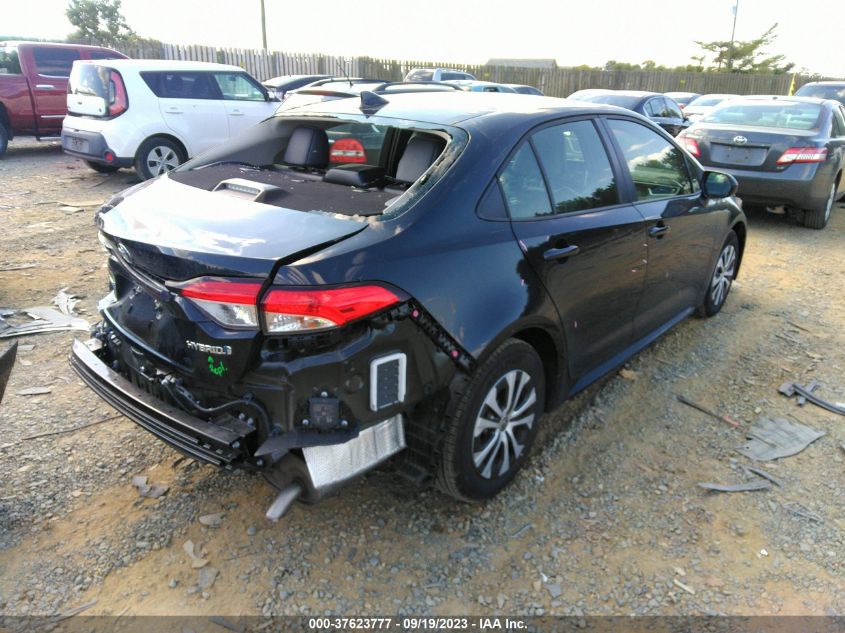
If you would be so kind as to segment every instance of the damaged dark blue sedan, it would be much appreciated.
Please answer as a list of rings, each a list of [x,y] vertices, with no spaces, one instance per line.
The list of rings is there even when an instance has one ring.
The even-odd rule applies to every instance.
[[[505,488],[526,461],[544,413],[614,368],[693,312],[708,316],[719,312],[737,275],[746,238],[746,223],[731,176],[702,169],[671,137],[641,116],[618,108],[539,97],[461,92],[380,96],[365,94],[277,114],[228,144],[204,154],[171,173],[121,193],[98,211],[99,238],[109,254],[110,291],[100,304],[102,319],[87,342],[75,341],[70,361],[86,383],[118,410],[184,454],[219,467],[258,470],[281,491],[267,515],[277,519],[296,498],[311,502],[392,456],[399,472],[418,484],[433,483],[457,499],[482,501]],[[337,148],[362,147],[348,163],[341,162]]]

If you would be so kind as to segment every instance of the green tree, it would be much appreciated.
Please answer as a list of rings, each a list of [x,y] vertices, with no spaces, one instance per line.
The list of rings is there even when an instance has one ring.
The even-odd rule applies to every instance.
[[[712,58],[712,62],[708,70],[720,72],[746,73],[763,73],[784,74],[790,72],[795,65],[791,63],[784,63],[785,55],[768,55],[764,50],[774,42],[777,36],[775,32],[778,24],[776,23],[760,36],[748,41],[738,41],[720,40],[708,42],[695,41],[703,50],[705,56],[709,53]]]
[[[67,18],[77,30],[68,37],[72,41],[113,47],[130,42],[135,37],[135,33],[128,25],[121,12],[121,0],[70,0],[66,12]]]

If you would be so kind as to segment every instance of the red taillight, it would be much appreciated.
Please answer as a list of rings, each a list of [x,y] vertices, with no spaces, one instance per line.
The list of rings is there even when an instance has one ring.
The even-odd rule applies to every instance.
[[[700,157],[700,149],[697,140],[693,138],[684,136],[681,140],[689,153],[696,157]]]
[[[777,161],[777,165],[784,165],[796,163],[809,163],[824,162],[827,158],[827,148],[809,147],[795,147],[787,149]]]
[[[379,311],[401,301],[394,293],[382,287],[369,285],[315,290],[281,289],[272,289],[265,297],[261,304],[265,328],[268,333],[280,333],[319,330],[340,326]]]
[[[336,140],[331,146],[330,155],[330,163],[366,163],[366,153],[362,143],[358,139],[350,138]]]
[[[239,328],[257,328],[259,324],[256,303],[262,284],[255,282],[242,282],[208,279],[201,279],[180,287],[180,292],[183,297],[188,298],[221,325]]]
[[[128,102],[125,85],[119,72],[111,70],[109,74],[109,97],[108,116],[116,116],[125,112],[128,108]]]

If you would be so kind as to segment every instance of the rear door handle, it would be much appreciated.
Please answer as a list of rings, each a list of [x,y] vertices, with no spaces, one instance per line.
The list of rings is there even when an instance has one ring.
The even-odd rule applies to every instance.
[[[234,109],[236,110],[232,110],[228,113],[232,116],[243,116],[244,114],[244,112],[240,110]]]
[[[559,248],[552,248],[545,251],[543,255],[545,261],[555,261],[567,258],[578,254],[580,249],[577,245],[569,245]]]
[[[40,90],[51,90],[55,89],[55,86],[51,84],[37,84],[35,87]]]
[[[658,238],[662,237],[669,232],[670,228],[668,225],[657,225],[649,228],[648,232],[649,236]]]
[[[165,111],[170,114],[179,114],[183,113],[183,110],[179,108],[175,107],[167,107]]]

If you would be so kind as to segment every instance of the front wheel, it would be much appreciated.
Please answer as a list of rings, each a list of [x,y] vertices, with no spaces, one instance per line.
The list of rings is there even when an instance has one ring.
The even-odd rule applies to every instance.
[[[532,346],[520,340],[510,339],[500,347],[477,369],[464,393],[460,395],[456,408],[448,423],[443,451],[437,475],[437,485],[442,491],[459,500],[478,501],[493,497],[509,483],[524,464],[532,446],[544,408],[545,384],[543,364]]]
[[[814,229],[823,229],[828,224],[836,198],[837,186],[837,180],[835,179],[831,186],[824,208],[816,210],[805,210],[803,222],[804,226]]]
[[[739,243],[735,231],[730,231],[723,245],[710,278],[705,297],[698,311],[701,316],[709,317],[718,313],[724,305],[737,272],[739,251]]]
[[[187,160],[184,150],[178,144],[164,137],[152,137],[143,142],[136,153],[135,168],[141,180],[146,180],[171,171]]]

